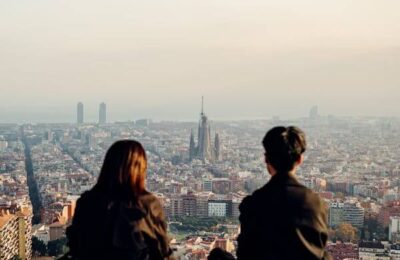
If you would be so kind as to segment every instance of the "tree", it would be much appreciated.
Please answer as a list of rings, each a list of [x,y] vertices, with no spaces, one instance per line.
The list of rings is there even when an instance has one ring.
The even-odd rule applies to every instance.
[[[47,247],[45,243],[41,240],[34,236],[32,236],[32,250],[34,254],[39,256],[43,256],[47,254]]]
[[[341,223],[336,230],[335,234],[336,234],[337,239],[342,241],[343,242],[351,242],[356,240],[357,238],[357,234],[358,230],[349,223]]]

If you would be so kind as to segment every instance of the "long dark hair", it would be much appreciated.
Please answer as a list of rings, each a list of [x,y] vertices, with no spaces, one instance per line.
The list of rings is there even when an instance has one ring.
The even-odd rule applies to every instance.
[[[137,201],[137,198],[142,194],[146,192],[145,188],[145,184],[147,165],[147,160],[145,151],[142,145],[138,142],[134,140],[121,140],[114,143],[109,149],[106,154],[104,161],[95,189],[106,195],[110,200],[127,201]]]

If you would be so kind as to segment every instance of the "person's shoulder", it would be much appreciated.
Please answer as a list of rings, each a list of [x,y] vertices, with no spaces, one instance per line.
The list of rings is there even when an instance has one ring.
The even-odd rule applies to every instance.
[[[144,208],[145,209],[153,212],[158,211],[162,209],[162,206],[160,201],[153,193],[146,191],[144,193],[140,195],[139,199],[140,203]]]
[[[320,196],[320,195],[313,191],[307,188],[306,195],[306,202],[307,204],[317,208],[319,208],[323,207],[325,202],[323,200]]]
[[[73,220],[75,224],[79,222],[84,222],[89,220],[93,214],[99,214],[100,208],[99,206],[100,200],[93,190],[83,192],[79,198],[78,198],[76,202],[76,206]]]
[[[256,206],[260,202],[258,201],[266,199],[264,194],[268,188],[267,189],[267,184],[253,192],[252,194],[245,197],[240,204],[239,207],[240,212],[245,212],[250,210]]]
[[[253,199],[252,195],[249,195],[245,197],[241,202],[239,206],[239,208],[240,212],[244,212],[249,208],[252,203]]]
[[[303,185],[300,185],[295,188],[296,191],[292,193],[294,200],[296,200],[298,205],[300,205],[304,208],[311,210],[319,210],[323,207],[324,203],[320,196],[314,191],[308,188]]]
[[[90,204],[94,201],[97,196],[95,191],[91,190],[89,190],[84,192],[83,192],[77,201],[77,204]]]
[[[301,183],[298,187],[304,195],[303,196],[304,200],[306,200],[306,202],[320,202],[321,200],[319,194],[318,194],[314,191],[307,187],[302,184]]]
[[[159,202],[159,199],[152,193],[148,191],[144,191],[139,197],[139,200],[144,203],[146,204],[150,204]]]
[[[92,189],[82,193],[76,204],[80,209],[85,209],[89,211],[96,210],[102,210],[107,204],[107,200],[104,194],[101,193],[94,189]]]

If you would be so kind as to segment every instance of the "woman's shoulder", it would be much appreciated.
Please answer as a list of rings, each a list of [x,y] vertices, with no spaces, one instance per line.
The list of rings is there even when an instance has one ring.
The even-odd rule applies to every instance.
[[[157,204],[161,205],[161,204],[158,198],[152,193],[148,191],[146,191],[140,195],[139,200],[143,205],[150,205]]]
[[[80,195],[79,201],[85,201],[93,199],[97,196],[96,194],[97,192],[93,189],[85,191]]]
[[[83,207],[87,208],[87,207],[91,208],[96,207],[103,206],[104,202],[105,204],[105,199],[103,195],[94,189],[93,189],[83,192],[80,197],[77,201],[77,206]]]
[[[146,191],[139,197],[139,201],[140,203],[143,207],[145,209],[148,211],[152,212],[153,215],[158,215],[161,210],[162,212],[162,205],[160,201],[153,193]]]

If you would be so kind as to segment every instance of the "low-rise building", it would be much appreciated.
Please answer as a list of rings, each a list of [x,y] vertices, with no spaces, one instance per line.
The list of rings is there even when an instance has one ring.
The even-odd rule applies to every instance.
[[[380,242],[360,242],[359,245],[359,259],[362,260],[390,260],[389,252],[386,250],[384,245]]]
[[[232,215],[232,201],[230,200],[209,200],[208,203],[208,216],[211,217],[231,217]]]

